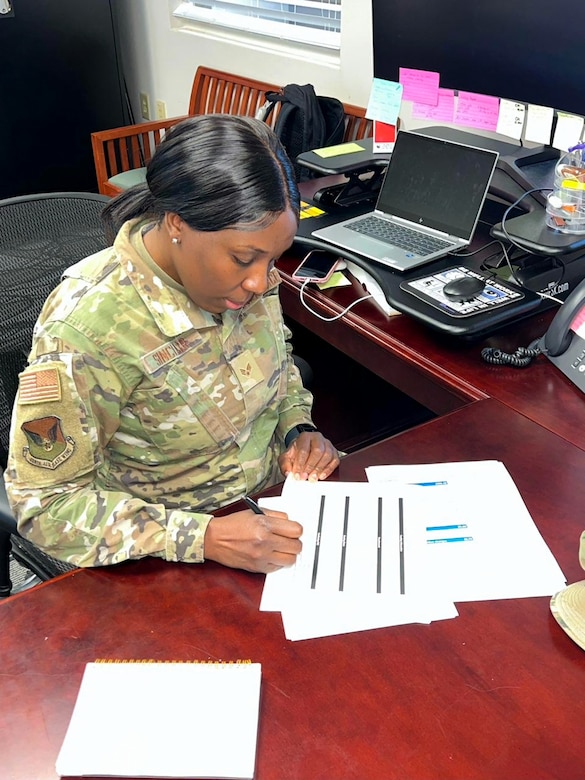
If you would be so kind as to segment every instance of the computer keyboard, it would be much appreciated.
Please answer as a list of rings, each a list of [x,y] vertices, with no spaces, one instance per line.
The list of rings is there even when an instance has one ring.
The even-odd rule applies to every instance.
[[[375,216],[369,216],[348,225],[348,228],[365,235],[382,240],[387,243],[422,256],[428,255],[451,246],[450,242],[434,237],[425,235],[405,227]]]

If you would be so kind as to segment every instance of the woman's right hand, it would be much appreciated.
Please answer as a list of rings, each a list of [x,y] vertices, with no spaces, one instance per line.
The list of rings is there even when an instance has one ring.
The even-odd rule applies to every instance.
[[[299,523],[289,520],[286,513],[266,509],[265,514],[256,514],[250,509],[223,516],[215,517],[209,522],[204,539],[204,557],[230,567],[242,569],[253,572],[269,573],[295,563],[297,555],[301,552],[302,546],[300,539],[303,529]]]

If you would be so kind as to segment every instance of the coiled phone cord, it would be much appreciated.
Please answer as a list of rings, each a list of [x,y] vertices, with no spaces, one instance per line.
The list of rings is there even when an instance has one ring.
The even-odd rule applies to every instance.
[[[487,347],[481,350],[481,355],[484,361],[493,365],[504,366],[510,366],[516,368],[523,368],[528,366],[536,356],[542,354],[542,349],[538,345],[538,341],[534,341],[527,347],[520,347],[513,353],[507,353],[497,348]]]

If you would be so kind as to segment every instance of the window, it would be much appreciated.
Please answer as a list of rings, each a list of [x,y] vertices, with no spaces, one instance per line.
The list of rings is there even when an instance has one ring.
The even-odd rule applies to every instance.
[[[188,0],[179,3],[173,14],[179,17],[280,38],[291,41],[299,42],[336,49],[340,49],[340,36],[342,0],[297,0],[288,3],[269,0]]]

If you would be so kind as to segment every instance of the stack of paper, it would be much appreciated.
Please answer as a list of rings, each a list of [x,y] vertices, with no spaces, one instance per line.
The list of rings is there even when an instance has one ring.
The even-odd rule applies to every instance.
[[[367,468],[369,483],[314,483],[286,480],[281,498],[270,503],[303,525],[303,551],[294,566],[267,576],[260,610],[281,611],[286,637],[293,640],[416,622],[421,623],[458,616],[453,602],[552,595],[565,585],[565,578],[529,514],[518,491],[503,464],[495,461],[407,466],[383,466]]]
[[[261,675],[260,663],[197,663],[109,662],[87,664],[69,727],[56,763],[57,774],[68,776],[102,776],[192,778],[252,778],[254,773]]]

